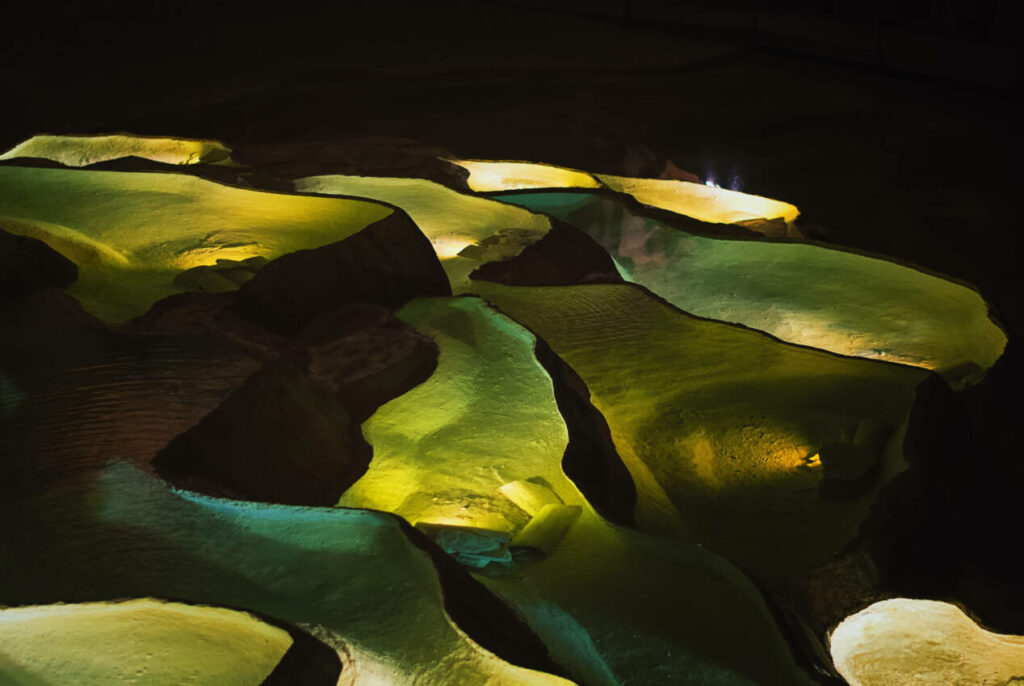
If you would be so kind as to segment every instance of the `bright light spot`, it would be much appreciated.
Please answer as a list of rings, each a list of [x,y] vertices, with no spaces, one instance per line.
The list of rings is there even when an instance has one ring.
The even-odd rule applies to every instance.
[[[438,258],[442,260],[454,258],[464,249],[476,242],[470,238],[460,237],[435,237],[431,242]]]
[[[683,181],[659,179],[642,179],[598,174],[598,178],[609,188],[618,192],[629,194],[641,203],[711,223],[734,223],[752,220],[781,218],[787,223],[794,222],[799,214],[798,208],[788,203],[764,197],[721,188],[713,178],[709,178],[702,184]]]

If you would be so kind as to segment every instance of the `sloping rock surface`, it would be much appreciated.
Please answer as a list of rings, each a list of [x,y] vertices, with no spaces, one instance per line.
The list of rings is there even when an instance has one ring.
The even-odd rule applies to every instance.
[[[396,212],[342,241],[318,248],[291,253],[269,263],[238,291],[239,307],[247,318],[277,332],[292,335],[320,316],[346,304],[369,303],[395,309],[417,296],[450,296],[450,286],[430,243],[404,212]]]
[[[536,286],[554,286],[584,283],[613,283],[622,281],[611,258],[600,245],[577,228],[560,221],[552,221],[552,229],[536,243],[529,244],[517,255],[507,260],[490,262],[482,265],[470,274],[471,278],[511,285]]]
[[[277,359],[253,375],[195,427],[177,437],[155,457],[154,465],[159,473],[172,482],[199,492],[248,500],[305,505],[334,505],[344,490],[362,474],[369,463],[371,452],[355,422],[336,400],[305,377],[287,361]]]

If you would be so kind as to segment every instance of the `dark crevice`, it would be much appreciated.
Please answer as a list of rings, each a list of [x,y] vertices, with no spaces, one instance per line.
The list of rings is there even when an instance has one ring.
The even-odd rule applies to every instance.
[[[276,619],[257,615],[268,623],[276,625],[289,633],[293,642],[271,673],[262,681],[261,686],[337,686],[344,666],[338,654],[334,649],[299,627]]]
[[[426,553],[433,563],[441,585],[445,610],[454,622],[475,642],[500,658],[511,664],[572,679],[568,671],[551,658],[544,643],[533,632],[519,614],[470,575],[466,569],[438,547],[434,542],[399,516],[387,513],[396,520],[411,543]],[[580,686],[586,685],[576,679]]]
[[[535,355],[552,380],[556,402],[568,429],[569,439],[562,461],[563,471],[576,485],[599,514],[609,521],[626,526],[635,527],[636,488],[631,476],[616,449],[606,420],[590,401],[590,392],[584,381],[565,361],[561,359],[543,339],[535,335]]]

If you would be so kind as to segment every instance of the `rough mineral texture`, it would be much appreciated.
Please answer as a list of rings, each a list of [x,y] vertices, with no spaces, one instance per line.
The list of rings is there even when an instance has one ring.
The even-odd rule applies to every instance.
[[[153,460],[157,471],[169,481],[195,491],[247,500],[303,505],[332,505],[365,470],[370,460],[371,450],[362,437],[358,425],[332,396],[304,376],[288,361],[278,360],[271,363],[249,378],[196,426],[172,440]]]
[[[292,335],[317,318],[342,305],[363,302],[396,309],[416,296],[450,295],[449,283],[429,242],[404,213],[396,212],[342,241],[315,249],[298,251],[269,263],[239,290],[239,307],[246,317],[272,330]]]

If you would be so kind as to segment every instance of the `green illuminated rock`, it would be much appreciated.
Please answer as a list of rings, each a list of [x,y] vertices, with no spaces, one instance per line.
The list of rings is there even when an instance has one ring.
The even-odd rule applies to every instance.
[[[294,182],[295,190],[307,193],[351,196],[368,198],[401,207],[429,239],[448,276],[454,293],[467,292],[468,275],[481,264],[518,255],[524,248],[545,236],[552,226],[547,217],[516,207],[484,198],[464,194],[425,179],[327,175],[299,179]]]
[[[472,640],[450,619],[461,606],[446,599],[461,595],[461,588],[443,582],[429,553],[418,546],[398,519],[385,513],[325,508],[307,508],[228,501],[168,489],[165,484],[122,462],[82,479],[64,480],[60,487],[30,498],[6,499],[0,506],[0,603],[37,604],[64,601],[78,602],[149,596],[239,608],[302,626],[345,656],[345,669],[373,682],[406,683],[417,680],[442,686],[482,683],[540,686],[570,683],[558,677],[508,663]],[[501,650],[536,640],[490,597],[477,591],[471,609],[484,624],[490,615],[503,625]],[[540,669],[557,669],[537,648],[518,655]],[[34,512],[31,518],[14,519],[13,511]]]
[[[953,383],[971,383],[1001,356],[1007,337],[990,319],[986,302],[971,288],[883,259],[868,257],[818,244],[723,239],[690,233],[642,214],[611,197],[583,192],[547,192],[501,195],[501,200],[553,215],[580,228],[610,252],[622,275],[693,314],[759,329],[787,341],[848,355],[891,361],[936,370]]]
[[[686,315],[632,285],[601,285],[554,288],[511,287],[480,283],[478,291],[538,334],[581,376],[608,422],[615,445],[631,473],[638,489],[637,522],[642,530],[671,534],[708,546],[763,579],[781,578],[825,560],[853,536],[881,484],[904,467],[898,429],[888,443],[867,454],[876,476],[853,497],[836,500],[822,499],[823,463],[830,459],[826,444],[853,444],[858,427],[866,420],[901,427],[913,401],[914,388],[927,374],[914,368],[848,358],[783,344],[762,334]]]
[[[374,202],[347,199],[318,198],[262,192],[222,185],[184,174],[109,172],[0,166],[0,229],[40,239],[77,265],[80,275],[68,291],[82,302],[85,309],[105,321],[119,323],[143,314],[155,301],[188,289],[174,282],[178,274],[192,267],[215,264],[218,259],[241,260],[257,256],[272,259],[296,251],[335,243],[390,215],[394,210]]]
[[[535,356],[536,337],[477,298],[415,300],[400,311],[399,317],[433,338],[441,350],[437,369],[427,381],[378,409],[362,428],[375,453],[367,473],[341,497],[341,505],[394,511],[419,526],[483,529],[513,537],[522,530],[532,537],[527,524],[549,504],[563,503],[571,517],[558,518],[556,531],[541,531],[527,542],[543,549],[514,564],[477,574],[480,580],[518,609],[558,661],[587,684],[656,684],[704,679],[707,684],[809,684],[795,664],[756,588],[729,562],[699,547],[614,526],[603,520],[561,470],[569,439],[550,378]],[[735,635],[747,636],[743,650],[736,650]],[[597,449],[589,456],[599,463],[605,459]]]
[[[261,686],[293,644],[289,633],[245,613],[223,609],[141,599],[112,603],[92,603],[19,607],[0,610],[0,680],[11,685],[60,686],[72,683],[83,686],[178,686],[182,684],[218,683],[227,686]]]

